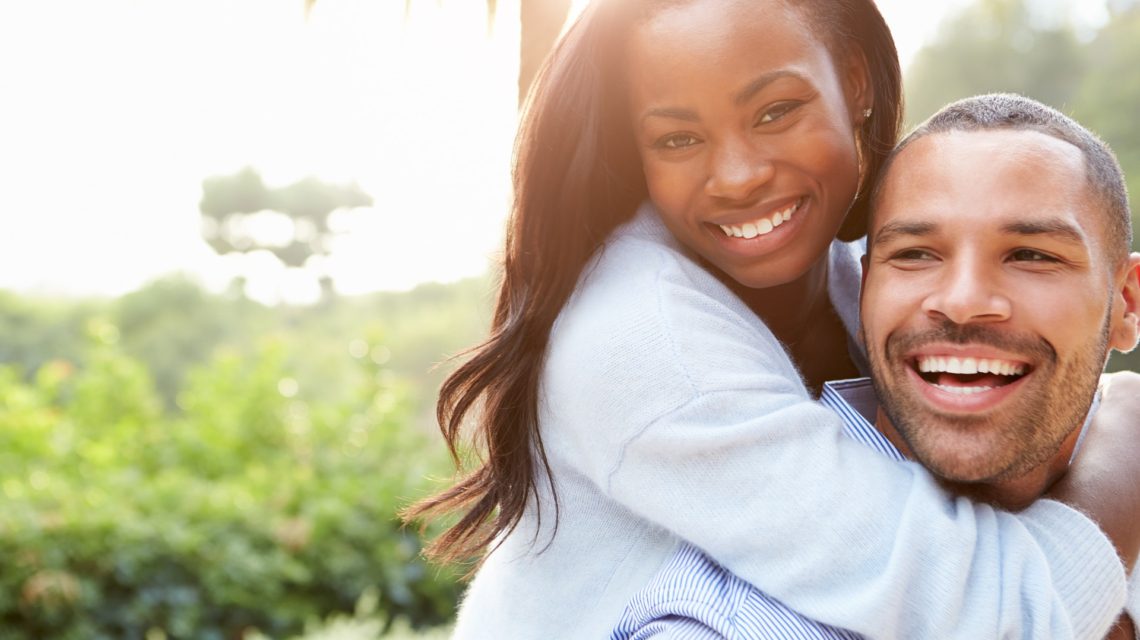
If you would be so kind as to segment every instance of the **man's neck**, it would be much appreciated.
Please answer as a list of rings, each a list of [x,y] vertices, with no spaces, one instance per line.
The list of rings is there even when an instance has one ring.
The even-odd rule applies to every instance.
[[[973,482],[956,481],[939,478],[939,482],[950,491],[1012,511],[1024,509],[1037,499],[1065,473],[1083,429],[1076,428],[1068,435],[1055,455],[1046,462],[1017,477]],[[880,405],[877,412],[875,426],[907,459],[918,460]]]

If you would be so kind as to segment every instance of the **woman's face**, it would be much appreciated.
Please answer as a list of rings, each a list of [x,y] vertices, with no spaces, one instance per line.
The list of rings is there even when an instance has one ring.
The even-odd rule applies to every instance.
[[[679,241],[742,285],[756,289],[786,284],[805,274],[824,255],[857,191],[858,173],[855,130],[870,102],[864,65],[854,60],[837,69],[825,44],[799,14],[780,0],[697,0],[658,12],[636,29],[627,50],[630,114],[650,196],[667,227]]]

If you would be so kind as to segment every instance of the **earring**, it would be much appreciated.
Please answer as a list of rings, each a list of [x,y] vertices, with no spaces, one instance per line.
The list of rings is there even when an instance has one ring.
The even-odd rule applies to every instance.
[[[873,113],[873,109],[869,107],[865,109],[864,109],[862,113],[864,119],[869,119]]]

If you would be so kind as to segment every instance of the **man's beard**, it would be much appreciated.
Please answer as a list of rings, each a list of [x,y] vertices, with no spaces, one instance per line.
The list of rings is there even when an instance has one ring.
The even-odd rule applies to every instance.
[[[883,355],[876,349],[869,350],[872,379],[883,409],[904,441],[922,464],[944,479],[962,482],[998,482],[1021,476],[1054,458],[1066,437],[1083,424],[1104,366],[1109,333],[1109,318],[1107,314],[1100,332],[1085,347],[1074,350],[1070,358],[1062,362],[1050,343],[1038,335],[998,330],[983,324],[958,325],[947,320],[933,329],[896,332],[888,336]],[[947,414],[934,410],[919,397],[908,378],[910,364],[901,356],[923,345],[933,343],[986,345],[1028,359],[1035,366],[1016,397],[999,409],[974,415]],[[958,449],[950,451],[954,438],[987,443],[984,450],[971,456]]]

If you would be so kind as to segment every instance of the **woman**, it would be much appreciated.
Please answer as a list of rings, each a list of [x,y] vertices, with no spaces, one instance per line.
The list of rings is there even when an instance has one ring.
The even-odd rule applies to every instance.
[[[1042,501],[1017,516],[947,497],[920,466],[887,462],[840,435],[838,419],[808,394],[825,379],[854,375],[858,354],[846,337],[856,320],[857,249],[830,241],[861,236],[866,216],[866,195],[896,137],[900,118],[899,68],[888,29],[870,0],[630,0],[598,3],[568,33],[539,79],[520,132],[515,179],[516,195],[493,334],[444,385],[438,409],[444,432],[455,452],[462,420],[478,408],[474,442],[486,461],[451,489],[417,506],[412,515],[460,511],[461,519],[432,545],[437,558],[460,559],[488,551],[461,610],[457,637],[603,637],[630,597],[684,539],[763,591],[826,623],[868,634],[886,623],[906,638],[954,636],[954,629],[932,629],[925,611],[909,611],[905,603],[938,601],[937,594],[969,592],[996,575],[1018,582],[1017,597],[969,614],[1015,634],[1022,616],[1047,616],[1056,637],[1093,635],[1109,625],[1123,599],[1123,574],[1116,553],[1091,521],[1054,501]],[[1115,483],[1102,475],[1088,490],[1108,493],[1140,471],[1121,451]],[[1083,495],[1072,502],[1108,523],[1106,508]],[[919,573],[900,572],[898,555],[923,555]],[[828,603],[859,597],[862,607],[830,607]],[[1136,543],[1111,530],[1124,549]],[[1139,504],[1113,505],[1134,514]]]

